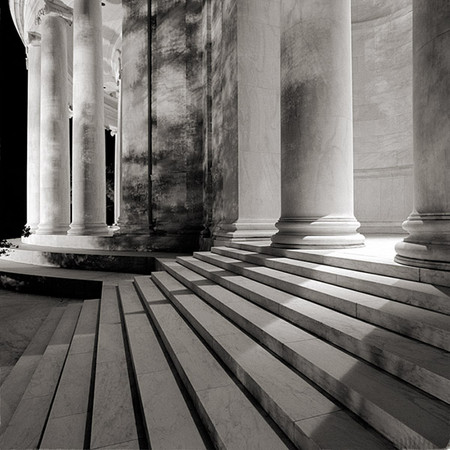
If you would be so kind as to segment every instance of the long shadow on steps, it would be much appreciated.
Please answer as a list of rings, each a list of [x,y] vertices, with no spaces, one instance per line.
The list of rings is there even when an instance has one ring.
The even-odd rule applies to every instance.
[[[365,375],[361,371],[361,365],[358,361],[352,365],[351,361],[338,368],[339,376],[339,380],[345,385],[349,384],[353,385],[358,382],[361,375]],[[399,432],[399,436],[395,436],[396,444],[400,446],[405,446],[411,448],[417,447],[418,448],[429,445],[419,437],[415,438],[414,435],[404,436]],[[430,439],[435,440],[435,445],[443,446],[446,444],[445,440],[448,440],[448,436],[444,436],[445,432],[440,431],[437,429],[433,432],[423,433],[429,436]],[[367,410],[367,406],[363,400],[364,399],[355,399],[355,407],[360,415],[364,417],[370,417],[371,413]],[[324,351],[320,346],[314,350],[314,346],[317,347],[316,343],[306,343],[304,351],[309,349],[312,353]],[[420,394],[417,399],[419,401],[424,395],[421,391],[417,390],[416,391]],[[323,365],[327,365],[327,357],[325,354],[323,357]],[[351,392],[342,394],[343,397],[351,395]],[[434,439],[433,434],[437,436],[440,435],[440,438]],[[218,272],[224,272],[224,271],[218,268]],[[415,397],[410,400],[414,403]],[[415,419],[420,421],[420,417]],[[317,362],[321,363],[320,358]],[[414,388],[411,392],[414,394]],[[367,376],[364,377],[367,381]],[[444,422],[445,424],[445,418],[443,418]]]

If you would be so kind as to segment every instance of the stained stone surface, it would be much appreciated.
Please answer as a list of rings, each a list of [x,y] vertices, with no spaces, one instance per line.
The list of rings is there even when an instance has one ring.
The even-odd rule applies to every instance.
[[[120,216],[121,233],[142,234],[149,234],[149,204],[150,200],[149,157],[149,71],[148,0],[132,0],[123,3],[123,25],[122,56],[123,60],[122,75],[122,90],[123,94],[122,115],[122,196]]]
[[[202,110],[203,103],[202,62],[206,37],[202,30],[203,2],[198,0],[187,1],[179,0],[171,2],[161,1],[154,2],[152,11],[155,27],[152,39],[152,124],[152,210],[155,232],[158,237],[156,245],[190,248],[196,245],[203,221],[203,192],[202,188],[203,128],[204,114]]]

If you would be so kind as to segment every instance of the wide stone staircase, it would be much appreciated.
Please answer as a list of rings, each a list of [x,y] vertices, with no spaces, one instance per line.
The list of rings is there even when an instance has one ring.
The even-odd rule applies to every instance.
[[[238,243],[173,259],[159,258],[159,271],[127,281],[104,284],[101,299],[86,300],[53,309],[0,389],[1,407],[0,449],[27,448],[276,449],[280,448],[327,449],[447,448],[450,437],[450,288],[445,274],[360,258],[345,258],[322,253],[272,249],[264,246]],[[438,280],[441,284],[421,282]]]

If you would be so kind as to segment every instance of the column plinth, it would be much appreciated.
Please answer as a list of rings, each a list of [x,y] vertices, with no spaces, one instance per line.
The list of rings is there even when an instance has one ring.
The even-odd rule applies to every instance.
[[[66,234],[69,227],[70,215],[70,176],[69,143],[68,92],[67,67],[67,23],[62,17],[48,12],[41,19],[41,93],[40,148],[40,221],[36,234]]]
[[[41,47],[40,36],[29,33],[29,41],[27,49],[28,85],[28,106],[27,129],[27,225],[32,233],[36,232],[40,219],[40,126],[41,110],[40,112],[41,92]]]
[[[416,266],[446,270],[450,270],[450,155],[449,151],[450,135],[450,55],[450,3],[445,0],[436,0],[432,2],[424,0],[414,0],[413,7],[413,113],[414,135],[414,210],[402,226],[410,235],[396,246],[396,262]]]
[[[278,233],[272,237],[272,246],[291,248],[337,248],[362,246],[365,238],[355,230],[360,226],[353,215],[353,156],[351,34],[350,0],[307,0],[300,2],[282,1],[281,27],[281,218],[277,223]]]
[[[74,37],[73,100],[73,145],[72,184],[72,221],[68,235],[109,235],[109,230],[106,224],[106,184],[105,161],[104,112],[102,34],[102,17],[100,0],[78,0],[74,3],[73,18]]]

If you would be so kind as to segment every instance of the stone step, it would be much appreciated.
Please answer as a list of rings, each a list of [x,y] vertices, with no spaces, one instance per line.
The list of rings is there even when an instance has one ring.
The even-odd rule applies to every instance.
[[[179,314],[171,303],[160,293],[153,291],[149,295],[145,294],[145,306],[184,385],[189,394],[202,421],[208,431],[215,448],[222,449],[265,449],[269,450],[292,448],[291,444],[282,436],[281,432],[265,413],[255,406],[233,377],[227,372]]]
[[[0,448],[4,450],[9,449],[34,448],[38,446],[60,377],[82,305],[81,303],[70,303],[66,308],[24,393],[22,398],[5,431],[0,440]]]
[[[383,327],[404,335],[446,350],[450,350],[450,321],[447,315],[363,293],[294,275],[208,252],[194,253],[195,257],[181,257],[176,260],[194,270],[203,262],[216,266],[216,270],[225,269],[275,288],[314,302],[357,318]]]
[[[163,267],[172,275],[218,309],[227,308],[227,315],[234,314],[231,305],[239,310],[241,315],[246,317],[246,325],[252,328],[254,317],[253,311],[259,311],[258,306],[241,301],[243,297],[288,321],[372,363],[446,402],[450,404],[450,361],[448,352],[400,335],[297,297],[247,278],[228,272],[217,274],[216,270],[202,267],[199,274],[175,262],[164,262]],[[267,319],[267,333],[274,327],[281,327],[279,320],[274,322]],[[292,325],[283,325],[288,335]],[[259,316],[265,316],[262,311]]]
[[[195,416],[195,412],[191,413],[192,406],[187,404],[186,400],[169,363],[162,349],[142,304],[133,282],[120,282],[119,287],[119,293],[131,356],[138,390],[142,407],[148,442],[153,450],[162,450],[190,448],[199,450],[207,448],[202,437],[202,433],[195,424],[200,421]],[[136,286],[144,296],[151,297],[156,289],[148,277],[136,278]],[[205,437],[207,432],[202,430]]]
[[[50,312],[11,371],[0,388],[0,415],[1,419],[0,426],[0,436],[3,434],[23,395],[40,361],[51,338],[65,310],[65,306],[55,306]]]
[[[88,418],[93,362],[99,305],[99,299],[84,301],[56,393],[39,448],[52,449],[70,448],[75,449],[81,449],[86,447],[86,429]]]
[[[450,273],[446,271],[408,266],[396,263],[392,261],[373,256],[361,254],[351,250],[318,250],[272,248],[269,241],[257,243],[235,242],[231,242],[227,245],[234,248],[268,254],[274,256],[306,261],[317,264],[321,264],[374,274],[383,275],[407,280],[418,281],[435,285],[445,286],[450,287]]]
[[[136,421],[126,354],[119,308],[117,286],[104,285],[100,305],[98,336],[96,355],[95,379],[91,429],[90,430],[90,448],[94,449],[99,448],[139,448],[139,437]]]
[[[211,252],[225,256],[289,273],[362,292],[405,303],[450,315],[450,288],[412,281],[330,266],[286,258],[226,247],[214,247]]]
[[[450,407],[444,403],[427,395],[403,382],[350,355],[260,308],[254,308],[250,315],[253,326],[248,328],[248,317],[241,316],[236,302],[227,304],[244,329],[258,339],[262,333],[270,349],[352,411],[399,447],[404,448],[444,448],[450,437]],[[264,358],[263,353],[246,334],[229,331],[223,334],[222,330],[230,324],[223,316],[213,310],[195,295],[182,294],[184,286],[175,280],[170,280],[170,274],[152,274],[165,288],[165,292],[194,327],[238,376],[245,386],[257,397],[266,395],[279,377],[279,383],[273,391],[278,397],[287,384],[291,391],[296,384],[288,375],[281,362],[272,357],[276,364]],[[261,323],[273,325],[268,334]],[[360,448],[367,448],[367,441],[360,441]],[[258,386],[250,389],[249,378]],[[286,396],[292,401],[295,397],[292,391]],[[304,387],[302,393],[311,400]],[[326,448],[337,448],[332,444],[328,443]],[[227,313],[227,308],[220,308],[221,313]],[[346,426],[346,432],[351,435],[350,427]],[[277,409],[268,407],[272,413]],[[310,403],[309,412],[314,408]],[[293,402],[298,406],[299,399]],[[215,306],[220,307],[219,300]]]
[[[331,448],[335,449],[392,448],[391,444],[372,430],[365,428],[340,406],[329,399],[304,379],[204,302],[167,273],[152,273],[153,279],[187,320],[256,399],[268,414],[294,443],[298,448]],[[295,337],[301,340],[314,340],[313,336],[304,333]]]

